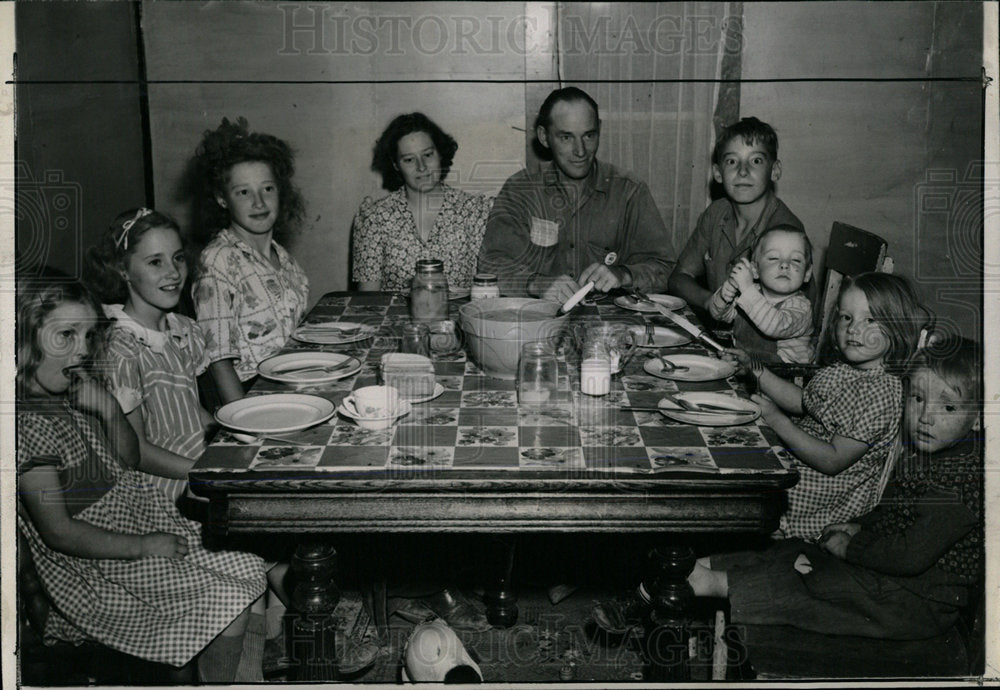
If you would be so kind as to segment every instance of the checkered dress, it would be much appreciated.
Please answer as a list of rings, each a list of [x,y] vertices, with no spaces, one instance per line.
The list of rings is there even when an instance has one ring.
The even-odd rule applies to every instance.
[[[182,560],[154,557],[135,560],[77,558],[47,548],[23,508],[19,510],[18,523],[29,544],[39,576],[54,606],[49,614],[44,632],[46,642],[95,640],[107,646],[141,658],[179,666],[188,662],[264,591],[266,583],[263,560],[247,553],[206,550],[202,544],[200,525],[182,517],[164,494],[146,481],[141,473],[122,468],[111,454],[104,437],[92,419],[66,406],[57,415],[20,410],[17,419],[19,473],[44,465],[57,467],[65,481],[86,463],[98,463],[85,474],[111,476],[116,483],[73,517],[112,532],[140,534],[159,531],[187,537],[190,554]]]
[[[898,432],[903,408],[902,384],[898,378],[880,369],[860,370],[839,362],[822,370],[810,381],[803,392],[803,407],[807,415],[797,422],[804,431],[826,442],[831,442],[835,435],[858,440],[868,445],[868,450],[860,459],[837,475],[825,475],[798,461],[794,464],[800,475],[799,481],[788,493],[788,509],[781,519],[780,528],[786,537],[817,538],[825,526],[850,520],[873,510],[879,499],[879,482],[883,468]]]

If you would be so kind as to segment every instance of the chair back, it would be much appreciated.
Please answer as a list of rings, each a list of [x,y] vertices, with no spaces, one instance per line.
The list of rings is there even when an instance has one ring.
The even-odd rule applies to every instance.
[[[866,272],[877,271],[891,272],[886,270],[891,260],[886,258],[887,242],[873,233],[839,222],[834,222],[832,228],[825,257],[825,278],[821,304],[817,317],[816,360],[822,362],[825,348],[828,341],[830,326],[838,295],[844,276],[852,277]]]

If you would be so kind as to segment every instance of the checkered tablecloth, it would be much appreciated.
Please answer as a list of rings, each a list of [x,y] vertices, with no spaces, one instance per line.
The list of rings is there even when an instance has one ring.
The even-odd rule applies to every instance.
[[[518,407],[515,382],[486,376],[463,351],[434,359],[437,381],[445,388],[442,396],[414,406],[412,412],[390,429],[375,431],[360,429],[352,419],[337,415],[327,423],[281,436],[302,445],[294,446],[269,439],[246,445],[221,430],[193,470],[199,472],[281,471],[326,473],[422,468],[493,471],[554,470],[618,472],[634,476],[672,472],[727,473],[788,473],[789,459],[772,430],[759,422],[730,427],[699,427],[673,421],[657,412],[622,411],[621,406],[655,407],[665,391],[713,391],[735,396],[746,394],[738,378],[700,383],[673,382],[646,374],[641,367],[651,351],[639,348],[621,373],[613,378],[611,394],[596,398],[580,393],[577,353],[569,334],[559,349],[561,384],[560,396],[540,408]],[[324,397],[337,404],[353,389],[377,383],[381,355],[399,350],[399,328],[409,320],[406,296],[381,293],[330,293],[320,300],[305,321],[317,322],[335,320],[366,323],[378,328],[375,337],[347,345],[317,345],[290,341],[284,351],[319,350],[352,354],[364,363],[359,373],[336,382],[297,386],[260,379],[250,392],[251,396],[283,392],[302,392]],[[570,322],[600,321],[670,325],[664,317],[625,311],[609,301],[576,309]],[[678,352],[706,353],[698,344],[660,350],[663,354]],[[460,302],[452,302],[452,317],[457,320]]]

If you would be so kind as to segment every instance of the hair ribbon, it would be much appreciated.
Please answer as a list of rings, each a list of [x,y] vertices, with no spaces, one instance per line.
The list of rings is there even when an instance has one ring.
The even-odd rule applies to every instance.
[[[122,233],[115,242],[116,247],[120,246],[126,252],[128,248],[128,233],[137,221],[142,218],[153,213],[154,210],[144,207],[138,209],[132,219],[125,221],[122,225]]]

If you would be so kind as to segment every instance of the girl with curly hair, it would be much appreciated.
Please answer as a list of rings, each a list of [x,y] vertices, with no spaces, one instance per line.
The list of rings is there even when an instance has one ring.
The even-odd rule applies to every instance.
[[[284,345],[304,313],[308,299],[308,277],[277,239],[285,239],[299,227],[304,211],[302,197],[291,181],[294,173],[294,154],[289,144],[271,135],[249,131],[245,118],[232,122],[224,118],[218,128],[206,132],[196,152],[196,166],[204,198],[200,205],[201,223],[211,238],[200,255],[198,273],[192,292],[198,321],[206,333],[211,372],[222,404],[241,398],[256,376],[258,363],[276,352]]]
[[[382,176],[382,186],[391,193],[380,200],[365,199],[354,221],[354,250],[353,277],[361,290],[407,291],[418,259],[442,259],[450,287],[470,288],[492,200],[488,197],[470,194],[451,187],[443,182],[450,170],[458,146],[455,140],[424,114],[417,112],[397,116],[385,129],[374,145],[372,169]]]
[[[196,378],[209,366],[204,334],[196,321],[175,312],[188,276],[187,258],[177,224],[171,218],[148,208],[130,209],[117,217],[99,243],[88,251],[87,281],[101,299],[105,315],[113,321],[108,347],[110,388],[138,437],[145,470],[150,473],[150,480],[175,501],[185,489],[188,470],[205,449],[206,431],[214,421],[201,405]]]

